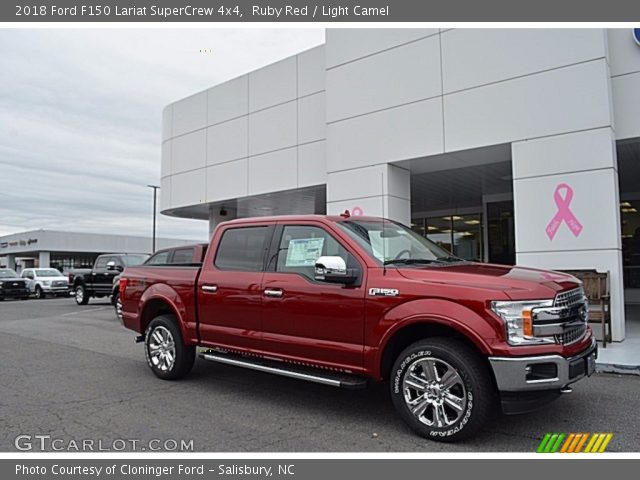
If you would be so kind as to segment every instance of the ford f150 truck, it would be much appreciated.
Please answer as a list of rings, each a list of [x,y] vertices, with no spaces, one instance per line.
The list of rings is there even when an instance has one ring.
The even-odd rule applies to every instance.
[[[95,261],[92,269],[74,269],[69,271],[68,278],[68,283],[73,292],[75,300],[78,305],[86,305],[91,297],[101,298],[108,297],[112,294],[112,289],[113,279],[123,271],[126,266],[138,265],[144,262],[150,256],[146,254],[107,254],[99,255]],[[115,300],[113,297],[111,300],[113,305]]]
[[[393,402],[403,420],[419,435],[442,441],[458,440],[478,432],[497,405],[506,413],[528,412],[571,389],[567,386],[594,372],[597,345],[587,322],[588,309],[580,281],[569,275],[536,269],[468,262],[458,258],[399,223],[374,217],[351,216],[346,212],[339,216],[292,216],[243,219],[221,223],[214,232],[202,266],[145,265],[126,269],[119,284],[123,325],[139,334],[137,340],[144,343],[146,362],[157,377],[170,380],[185,376],[191,369],[198,351],[202,359],[345,388],[364,387],[368,381],[388,381]]]

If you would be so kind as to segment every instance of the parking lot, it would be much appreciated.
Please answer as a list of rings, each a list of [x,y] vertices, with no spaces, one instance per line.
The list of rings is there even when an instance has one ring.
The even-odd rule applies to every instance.
[[[191,375],[181,382],[166,382],[156,379],[145,364],[142,344],[134,344],[134,334],[120,326],[108,301],[96,300],[81,308],[70,298],[0,302],[0,349],[2,361],[2,387],[0,397],[0,451],[15,451],[14,440],[19,435],[49,435],[67,440],[93,439],[111,445],[115,439],[136,439],[144,443],[151,439],[193,440],[194,451],[233,452],[408,451],[534,451],[545,432],[614,432],[608,451],[638,451],[640,444],[640,395],[640,377],[598,374],[576,385],[572,394],[563,397],[537,413],[514,417],[499,417],[477,438],[458,444],[442,444],[421,439],[408,430],[393,409],[385,385],[373,385],[363,391],[342,390],[198,360]]]

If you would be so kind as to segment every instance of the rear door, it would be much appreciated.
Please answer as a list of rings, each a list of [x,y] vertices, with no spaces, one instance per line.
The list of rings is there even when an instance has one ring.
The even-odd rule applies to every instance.
[[[264,224],[230,225],[217,231],[211,244],[218,247],[206,256],[197,286],[200,341],[205,345],[254,350],[259,350],[261,346],[261,333],[262,281],[266,254],[275,226],[265,223]]]
[[[275,355],[285,355],[305,362],[355,371],[362,369],[364,341],[365,265],[349,247],[341,242],[320,223],[296,223],[279,225],[270,254],[272,260],[269,264],[263,280],[263,338],[266,350]],[[315,262],[319,256],[340,256],[346,261],[347,267],[359,270],[359,281],[352,285],[333,284],[315,280]]]

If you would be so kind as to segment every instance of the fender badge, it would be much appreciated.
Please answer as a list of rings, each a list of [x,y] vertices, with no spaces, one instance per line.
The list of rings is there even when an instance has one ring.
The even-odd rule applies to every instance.
[[[381,288],[370,288],[369,291],[369,295],[374,296],[392,296],[394,297],[399,295],[399,290],[397,289]]]

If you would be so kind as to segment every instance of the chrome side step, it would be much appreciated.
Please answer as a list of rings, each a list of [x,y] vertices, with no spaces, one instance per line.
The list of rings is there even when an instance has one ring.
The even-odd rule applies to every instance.
[[[256,359],[214,351],[200,353],[200,358],[210,361],[226,364],[283,376],[336,387],[354,389],[365,388],[367,384],[367,380],[363,377],[303,367],[299,367],[296,365],[290,365],[286,363],[256,358]]]

